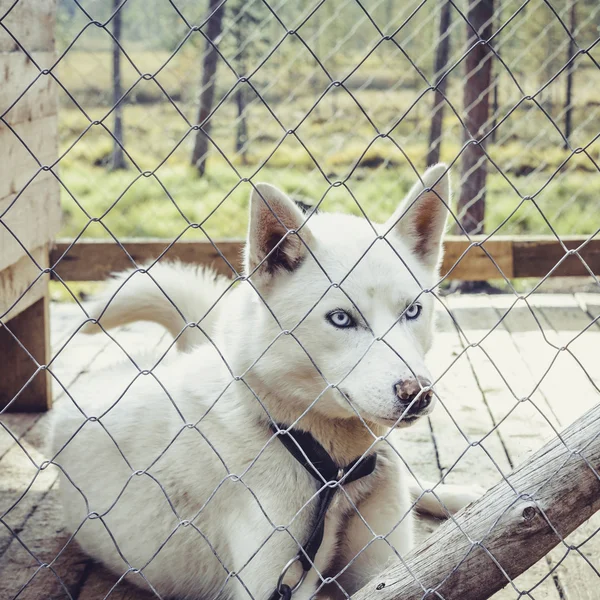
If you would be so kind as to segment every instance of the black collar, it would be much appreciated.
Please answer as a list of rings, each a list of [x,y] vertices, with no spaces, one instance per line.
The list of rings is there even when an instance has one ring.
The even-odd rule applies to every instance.
[[[321,484],[333,481],[339,481],[343,479],[342,483],[348,483],[369,475],[375,470],[377,457],[376,453],[365,456],[360,456],[344,467],[340,467],[332,458],[325,449],[310,433],[292,428],[288,430],[285,426],[278,424],[276,429],[272,424],[271,428],[293,457]]]
[[[317,482],[318,488],[318,506],[309,535],[298,555],[299,560],[305,572],[310,570],[317,552],[323,540],[325,519],[327,511],[335,494],[339,490],[339,485],[324,485],[330,482],[346,484],[372,474],[376,466],[377,458],[376,452],[366,456],[360,456],[344,467],[340,467],[332,458],[326,450],[310,433],[291,428],[289,430],[283,425],[271,426],[272,430],[290,453],[311,475]]]

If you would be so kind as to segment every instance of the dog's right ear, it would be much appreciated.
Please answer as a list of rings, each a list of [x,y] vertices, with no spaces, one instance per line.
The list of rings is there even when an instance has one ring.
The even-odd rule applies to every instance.
[[[451,196],[450,176],[448,167],[443,164],[438,164],[427,169],[422,178],[413,186],[404,200],[386,224],[387,230],[398,236],[407,243],[412,252],[429,268],[433,270],[438,269],[441,261],[443,237],[449,212],[449,207]]]
[[[310,243],[312,236],[309,229],[305,224],[298,235],[295,231],[302,226],[306,217],[291,199],[276,187],[265,183],[257,183],[252,190],[250,201],[250,219],[245,254],[246,275],[258,268],[258,273],[272,275],[282,271],[292,272],[301,264],[307,253],[304,243]]]

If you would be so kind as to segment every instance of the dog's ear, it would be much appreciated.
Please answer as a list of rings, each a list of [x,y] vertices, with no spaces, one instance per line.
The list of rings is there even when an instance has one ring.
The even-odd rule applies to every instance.
[[[400,236],[403,241],[408,244],[414,254],[431,270],[438,268],[442,253],[442,242],[447,220],[451,197],[449,168],[443,164],[438,164],[427,169],[421,180],[416,183],[385,226],[385,230],[392,234]]]
[[[259,266],[259,272],[272,275],[281,271],[293,271],[300,265],[307,252],[304,242],[308,243],[313,239],[307,225],[303,226],[299,235],[295,231],[302,226],[306,217],[290,198],[274,186],[264,183],[257,183],[252,190],[250,201],[250,218],[246,251],[246,271],[249,275]]]

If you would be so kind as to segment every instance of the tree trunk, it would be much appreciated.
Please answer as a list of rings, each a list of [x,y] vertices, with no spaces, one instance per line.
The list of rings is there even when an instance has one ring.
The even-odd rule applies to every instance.
[[[113,42],[112,63],[113,93],[114,119],[114,130],[113,134],[115,139],[111,163],[111,170],[126,169],[125,157],[122,147],[124,143],[123,128],[123,102],[120,102],[122,93],[121,74],[121,51],[119,46],[121,39],[122,9],[118,9],[122,3],[122,0],[113,0],[113,11],[116,11],[113,21],[113,34],[114,38]]]
[[[466,58],[466,74],[464,84],[464,100],[465,120],[464,142],[469,143],[462,155],[461,188],[458,206],[458,216],[464,230],[470,234],[482,233],[484,225],[485,205],[485,193],[487,169],[486,158],[481,145],[469,141],[481,139],[485,132],[484,128],[489,116],[489,93],[491,77],[492,58],[493,54],[487,44],[479,43],[470,50]],[[467,46],[471,47],[480,39],[487,40],[492,34],[493,0],[469,0],[467,32]]]
[[[207,24],[206,33],[207,38],[205,48],[199,97],[199,103],[197,123],[201,128],[197,130],[191,162],[197,169],[200,176],[205,175],[210,129],[210,121],[204,122],[212,111],[214,100],[218,54],[216,48],[216,42],[222,31],[222,21],[225,8],[220,6],[223,0],[209,0],[209,6],[208,11],[210,18]]]
[[[496,127],[498,122],[499,98],[499,92],[502,66],[500,62],[498,61],[494,70],[492,107],[491,142],[495,144],[497,137]],[[502,25],[502,0],[498,0],[498,8],[496,18],[496,30],[500,29]],[[498,47],[499,43],[498,36],[495,36],[495,45]],[[496,48],[496,53],[500,58],[500,50]]]
[[[565,143],[565,148],[569,147],[570,138],[572,133],[572,93],[573,83],[574,65],[570,64],[567,70],[566,95],[565,100],[565,137],[567,141]],[[571,36],[574,35],[576,27],[576,0],[571,0],[569,29]],[[572,37],[569,38],[567,61],[571,60],[575,53],[575,43]]]
[[[248,128],[246,110],[246,95],[244,87],[238,85],[235,95],[237,110],[237,121],[235,147],[237,153],[241,156],[243,164],[247,165],[247,154]]]
[[[447,77],[444,77],[449,55],[450,45],[451,3],[447,0],[441,0],[442,8],[441,6],[439,33],[434,65],[435,79],[437,88],[434,94],[429,142],[429,148],[427,158],[427,165],[432,165],[439,162],[440,158],[442,129],[445,103],[444,97],[447,85]]]

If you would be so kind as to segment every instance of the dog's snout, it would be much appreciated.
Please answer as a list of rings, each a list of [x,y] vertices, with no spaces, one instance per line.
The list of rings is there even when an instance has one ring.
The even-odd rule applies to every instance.
[[[394,391],[396,396],[404,407],[408,407],[408,415],[416,415],[422,413],[431,403],[433,399],[433,392],[430,388],[431,382],[423,378],[402,380],[394,384]]]

